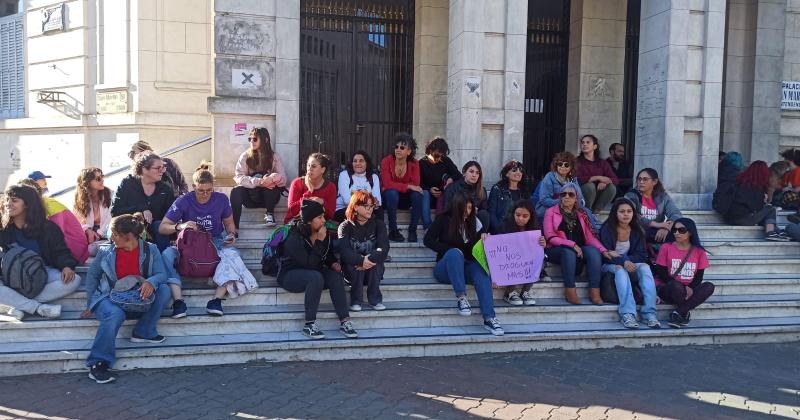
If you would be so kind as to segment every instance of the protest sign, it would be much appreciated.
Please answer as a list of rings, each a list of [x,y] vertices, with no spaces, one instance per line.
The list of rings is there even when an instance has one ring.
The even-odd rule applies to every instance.
[[[544,262],[544,248],[538,244],[541,231],[526,231],[515,233],[489,236],[483,241],[485,253],[491,277],[493,283],[499,286],[505,286],[537,282]]]

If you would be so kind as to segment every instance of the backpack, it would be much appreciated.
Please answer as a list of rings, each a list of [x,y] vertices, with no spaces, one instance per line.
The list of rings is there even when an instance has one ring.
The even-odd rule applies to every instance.
[[[0,262],[0,267],[2,271],[2,281],[4,285],[18,292],[27,298],[33,298],[39,295],[47,284],[48,275],[45,263],[43,259],[40,255],[33,251],[18,245],[12,245],[8,252],[2,255]]]
[[[288,224],[277,228],[271,233],[262,249],[262,257],[261,261],[262,269],[262,273],[265,275],[276,277],[280,271],[281,263],[280,253],[282,244],[289,235],[289,231],[292,225]]]
[[[178,234],[177,245],[178,252],[177,271],[181,276],[192,277],[213,277],[220,260],[217,250],[212,240],[212,235],[208,232],[190,229],[184,229]]]

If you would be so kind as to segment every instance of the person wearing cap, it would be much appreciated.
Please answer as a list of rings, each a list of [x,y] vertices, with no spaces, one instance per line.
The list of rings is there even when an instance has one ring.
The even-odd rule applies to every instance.
[[[51,175],[46,175],[42,172],[37,170],[28,174],[28,178],[34,180],[44,195],[48,192],[47,178],[51,178]]]
[[[290,293],[305,293],[305,322],[302,333],[312,339],[323,339],[325,335],[316,324],[317,313],[323,289],[328,289],[336,313],[340,321],[339,331],[348,338],[357,338],[358,334],[350,321],[341,266],[334,254],[333,242],[325,227],[325,208],[319,202],[309,199],[304,199],[301,204],[299,215],[292,221],[288,236],[282,245],[281,254],[281,264],[277,279],[279,285]]]

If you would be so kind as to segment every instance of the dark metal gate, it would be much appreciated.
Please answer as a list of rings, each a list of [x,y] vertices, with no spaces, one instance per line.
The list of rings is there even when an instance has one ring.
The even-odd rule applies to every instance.
[[[413,79],[414,0],[301,0],[300,111],[300,172],[304,173],[306,157],[312,152],[319,150],[331,156],[335,162],[331,172],[336,174],[354,150],[364,149],[376,164],[389,149],[392,136],[399,131],[411,131],[412,121]]]
[[[570,0],[528,0],[528,32],[526,74],[523,160],[529,173],[537,179],[548,173],[553,154],[564,150],[565,142],[567,87],[567,75],[569,40],[569,24]]]
[[[640,30],[641,0],[628,0],[626,23],[626,41],[623,90],[623,108],[621,142],[625,147],[627,160],[632,161],[634,156],[635,141],[638,79],[639,40]]]

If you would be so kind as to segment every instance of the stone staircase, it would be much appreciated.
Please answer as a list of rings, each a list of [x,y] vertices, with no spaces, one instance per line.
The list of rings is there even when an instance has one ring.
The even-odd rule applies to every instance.
[[[312,341],[300,334],[303,318],[303,294],[291,294],[278,287],[274,278],[261,275],[259,263],[261,246],[271,231],[260,224],[261,211],[244,210],[238,246],[246,263],[259,280],[260,289],[243,297],[226,301],[224,318],[205,316],[205,302],[213,296],[206,279],[188,279],[185,292],[190,317],[178,320],[163,317],[158,328],[168,338],[163,344],[135,344],[128,341],[134,321],[126,321],[119,335],[117,369],[153,368],[238,363],[260,360],[273,361],[351,359],[454,355],[471,353],[666,345],[691,345],[758,342],[800,341],[800,244],[765,242],[760,227],[726,227],[714,212],[684,212],[698,222],[701,236],[711,256],[706,278],[716,284],[716,295],[693,312],[690,329],[626,330],[619,324],[615,305],[592,306],[588,301],[584,282],[578,290],[586,305],[576,306],[565,304],[559,267],[547,267],[552,281],[538,283],[534,288],[538,302],[535,306],[512,307],[503,302],[501,290],[495,290],[495,308],[506,332],[504,337],[491,336],[483,327],[473,290],[469,290],[475,313],[470,317],[458,316],[451,286],[436,283],[431,274],[435,255],[420,243],[394,243],[382,288],[387,310],[378,312],[369,309],[351,315],[361,338],[352,341],[340,335],[329,297],[324,293],[318,321],[327,334],[326,340]],[[64,309],[62,320],[45,320],[27,316],[24,322],[0,322],[0,376],[82,370],[96,329],[97,321],[78,318],[85,305],[85,293],[79,292],[58,302]],[[659,319],[665,319],[672,307],[668,305],[658,306]],[[400,224],[408,222],[408,212],[399,214]]]

